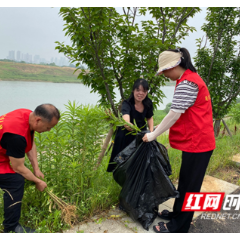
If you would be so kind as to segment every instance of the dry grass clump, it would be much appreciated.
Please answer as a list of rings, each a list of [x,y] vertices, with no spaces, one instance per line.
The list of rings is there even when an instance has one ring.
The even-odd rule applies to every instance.
[[[63,221],[68,224],[72,226],[72,224],[76,224],[78,222],[76,212],[77,208],[75,207],[77,206],[71,205],[65,202],[50,191],[46,189],[46,191],[50,196],[52,199],[57,205],[60,208],[61,212],[61,216]]]

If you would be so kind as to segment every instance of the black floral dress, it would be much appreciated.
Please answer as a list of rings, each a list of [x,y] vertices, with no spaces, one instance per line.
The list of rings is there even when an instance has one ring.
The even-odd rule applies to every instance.
[[[149,102],[148,105],[144,105],[144,109],[142,113],[138,112],[135,108],[134,103],[131,102],[127,100],[124,100],[122,104],[122,108],[121,112],[123,116],[124,115],[126,114],[130,115],[130,122],[134,124],[134,119],[135,119],[137,126],[142,130],[146,130],[147,128],[147,123],[145,122],[145,118],[148,119],[152,117],[153,115],[153,107],[152,102],[149,98]],[[107,170],[107,172],[112,172],[115,168],[116,164],[110,164],[114,162],[113,160],[117,154],[123,150],[126,147],[135,139],[135,135],[129,134],[128,135],[129,131],[123,127],[118,127],[115,138],[112,152]]]

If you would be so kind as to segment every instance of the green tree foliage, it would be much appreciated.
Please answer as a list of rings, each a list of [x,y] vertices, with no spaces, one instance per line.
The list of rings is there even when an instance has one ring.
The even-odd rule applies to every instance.
[[[115,115],[117,116],[119,104],[116,99],[115,88],[119,91],[122,99],[126,99],[130,95],[134,81],[141,76],[149,81],[150,88],[149,94],[152,99],[155,106],[160,103],[164,94],[159,88],[164,84],[164,78],[161,76],[155,76],[157,69],[157,61],[159,53],[169,48],[175,48],[178,43],[188,35],[188,31],[195,31],[194,27],[187,26],[187,20],[200,10],[200,8],[193,8],[169,7],[163,8],[159,7],[143,8],[122,8],[123,14],[118,13],[115,8],[102,7],[98,8],[93,7],[69,8],[60,8],[60,14],[66,23],[64,28],[65,34],[70,37],[72,44],[71,46],[58,42],[56,49],[63,53],[75,63],[77,67],[84,63],[87,67],[89,71],[83,71],[79,74],[79,78],[82,79],[84,84],[90,87],[101,96],[100,104],[112,109]],[[153,20],[143,20],[140,25],[137,17],[146,15],[148,12]]]
[[[220,124],[221,119],[227,114],[240,92],[240,51],[238,43],[240,32],[240,8],[220,7],[215,7],[213,8],[207,8],[207,18],[206,16],[207,23],[202,26],[202,30],[206,33],[207,39],[209,43],[209,47],[201,46],[202,41],[198,38],[198,48],[197,55],[195,59],[195,64],[201,77],[203,78],[210,92],[213,109],[213,116],[215,120],[214,128],[215,132],[215,136],[217,136],[219,132]]]
[[[232,122],[236,124],[240,124],[240,103],[238,103],[234,105],[231,109],[228,115],[229,116],[231,117]]]

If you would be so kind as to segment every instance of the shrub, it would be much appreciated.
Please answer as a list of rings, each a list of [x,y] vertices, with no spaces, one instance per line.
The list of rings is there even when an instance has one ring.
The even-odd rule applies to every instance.
[[[59,122],[50,132],[40,133],[35,133],[35,142],[37,146],[39,167],[45,176],[44,179],[53,193],[66,202],[76,206],[79,221],[85,219],[100,210],[108,208],[113,204],[117,203],[120,189],[113,179],[111,174],[106,172],[109,156],[105,156],[101,165],[97,168],[98,157],[104,136],[108,129],[107,121],[101,120],[101,109],[95,107],[72,104],[70,103],[66,106],[67,111],[63,113]],[[57,207],[53,204],[49,195],[45,192],[40,192],[35,189],[35,184],[26,180],[24,197],[22,203],[22,212],[20,221],[23,225],[31,227],[36,229],[40,232],[58,232],[69,227],[61,219],[61,213]],[[27,159],[25,163],[28,168],[33,169],[30,163]],[[0,210],[0,221],[4,218]]]

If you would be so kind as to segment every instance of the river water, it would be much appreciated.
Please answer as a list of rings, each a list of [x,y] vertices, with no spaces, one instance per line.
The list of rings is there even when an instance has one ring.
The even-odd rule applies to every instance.
[[[91,89],[87,87],[82,84],[68,83],[35,82],[9,81],[0,81],[0,116],[6,113],[14,110],[20,108],[25,108],[33,110],[39,105],[43,103],[50,103],[54,105],[59,109],[63,111],[65,110],[65,105],[70,100],[71,102],[75,100],[79,104],[90,104],[95,105],[100,98],[99,94],[91,93]],[[174,86],[165,86],[160,88],[167,97],[163,99],[163,104],[158,105],[158,109],[164,109],[167,103],[172,102],[173,92],[174,94]],[[120,95],[117,91],[117,99],[120,100]]]

